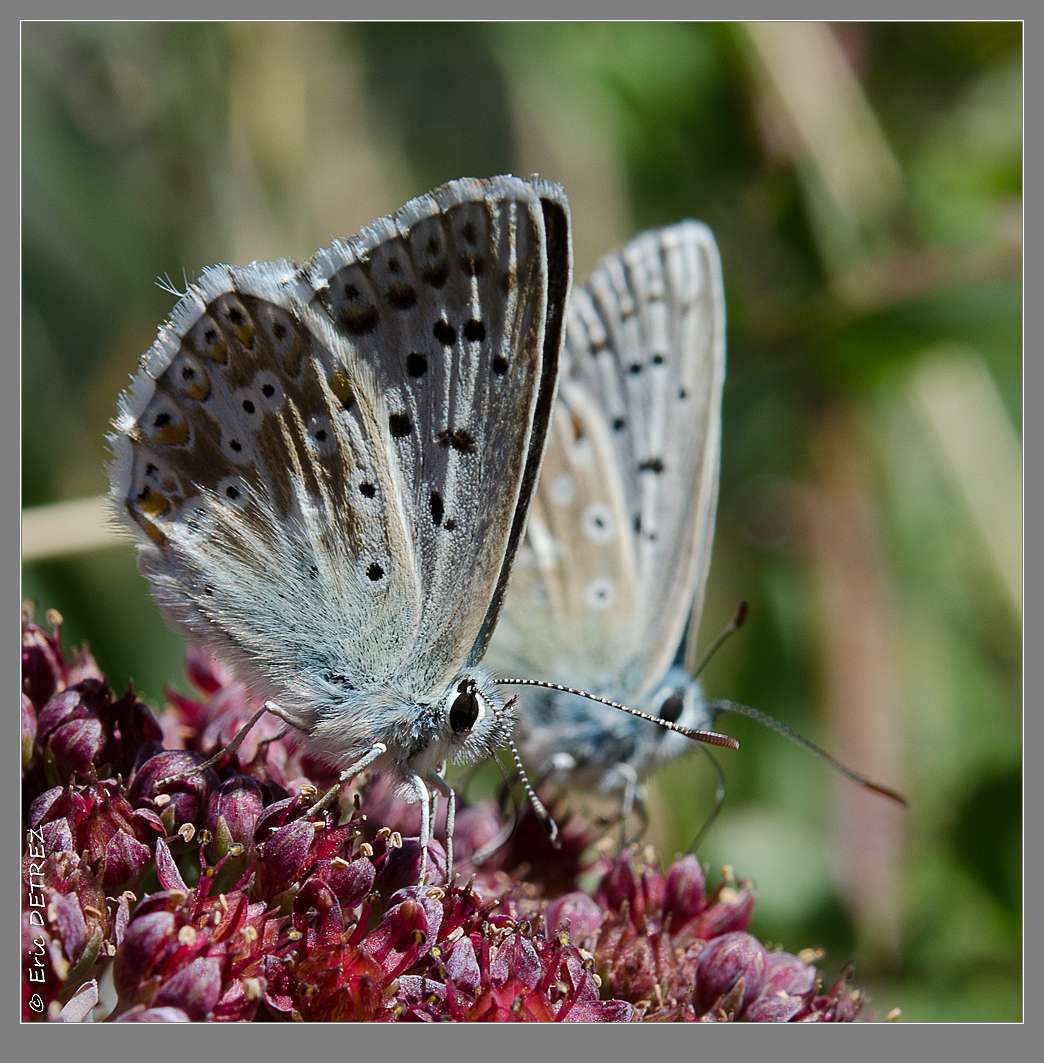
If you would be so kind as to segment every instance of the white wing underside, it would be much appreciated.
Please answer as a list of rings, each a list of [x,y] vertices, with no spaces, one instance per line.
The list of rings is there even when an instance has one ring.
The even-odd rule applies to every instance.
[[[287,261],[208,269],[178,304],[121,402],[110,444],[112,496],[120,516],[138,536],[141,564],[160,602],[175,622],[246,672],[278,687],[298,689],[302,676],[331,673],[357,689],[401,690],[425,696],[485,650],[540,457],[555,382],[557,321],[569,279],[568,207],[557,187],[505,177],[453,182],[318,253],[303,268]]]
[[[677,654],[690,614],[695,635],[712,548],[720,456],[720,407],[725,367],[723,291],[717,250],[709,231],[697,222],[645,233],[599,263],[587,285],[574,289],[569,306],[560,391],[543,470],[524,545],[517,557],[502,618],[488,658],[495,667],[620,693],[639,701],[657,685]]]

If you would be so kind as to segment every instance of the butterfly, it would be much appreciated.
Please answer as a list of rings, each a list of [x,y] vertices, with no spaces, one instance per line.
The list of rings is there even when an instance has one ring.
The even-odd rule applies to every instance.
[[[486,661],[500,675],[527,675],[537,663],[542,672],[572,686],[516,681],[537,688],[522,695],[518,728],[519,747],[538,775],[569,788],[619,795],[623,821],[635,810],[646,822],[641,783],[655,768],[692,748],[679,731],[603,710],[569,695],[577,685],[610,701],[644,706],[656,722],[704,731],[725,711],[750,716],[810,748],[864,785],[901,800],[894,792],[869,782],[772,717],[736,702],[707,700],[697,677],[695,645],[713,543],[721,450],[721,405],[725,371],[725,310],[720,259],[712,233],[696,221],[643,233],[599,262],[587,284],[573,289],[567,316],[560,387],[539,484],[510,581],[503,613]],[[685,640],[684,666],[674,663]]]
[[[571,235],[567,195],[550,181],[501,177],[453,180],[317,253],[303,266],[285,260],[208,268],[180,299],[117,405],[109,473],[114,506],[137,540],[139,566],[162,609],[176,626],[232,666],[267,702],[219,757],[230,754],[262,712],[271,712],[298,733],[305,748],[339,772],[339,787],[365,769],[388,774],[422,805],[421,860],[428,860],[430,787],[447,798],[451,847],[453,792],[445,780],[446,761],[476,762],[511,741],[515,709],[480,662],[493,633],[537,478],[556,388],[564,311],[571,281]],[[320,812],[336,798],[336,785],[311,810]]]

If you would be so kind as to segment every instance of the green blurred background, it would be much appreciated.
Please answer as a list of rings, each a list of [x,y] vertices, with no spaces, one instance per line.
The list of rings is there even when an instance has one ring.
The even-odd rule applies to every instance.
[[[772,734],[730,719],[744,749],[727,759],[730,799],[701,856],[754,878],[760,891],[754,931],[788,948],[823,945],[829,972],[853,959],[881,1014],[898,1005],[907,1019],[1017,1019],[1021,1012],[1021,422],[1021,28],[1016,24],[558,24],[539,25],[31,24],[24,25],[24,596],[63,611],[69,641],[88,638],[114,685],[132,677],[154,705],[181,671],[181,641],[163,625],[126,546],[95,547],[98,505],[34,509],[99,495],[105,488],[103,435],[118,392],[174,300],[151,281],[166,273],[179,285],[208,263],[307,255],[429,187],[458,175],[538,171],[567,185],[574,213],[577,275],[640,228],[698,216],[716,232],[725,269],[729,341],[720,514],[703,633],[708,640],[744,597],[753,604],[749,623],[707,669],[707,689],[769,710],[912,799],[905,814],[862,792]],[[685,846],[709,801],[713,784],[700,758],[671,765],[656,783],[654,840],[668,849]]]

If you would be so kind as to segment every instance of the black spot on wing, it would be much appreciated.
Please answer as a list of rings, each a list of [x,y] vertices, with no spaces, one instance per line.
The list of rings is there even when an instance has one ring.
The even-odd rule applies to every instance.
[[[452,325],[444,319],[440,319],[435,322],[433,329],[433,335],[443,346],[452,346],[456,340],[456,331]]]
[[[392,413],[389,418],[389,428],[393,437],[400,438],[409,434],[412,428],[412,423],[408,414],[404,413]]]
[[[444,429],[438,434],[437,443],[446,448],[451,448],[460,453],[471,454],[477,452],[477,444],[473,437],[465,429]]]

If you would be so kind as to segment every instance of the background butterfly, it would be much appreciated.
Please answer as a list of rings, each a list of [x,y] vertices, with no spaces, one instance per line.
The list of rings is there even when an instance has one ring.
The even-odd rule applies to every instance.
[[[316,254],[304,267],[287,261],[207,269],[177,305],[121,401],[112,437],[111,491],[119,512],[138,537],[140,566],[167,615],[185,632],[234,665],[317,755],[348,778],[365,767],[392,773],[422,801],[424,851],[429,784],[453,798],[442,777],[445,760],[475,761],[510,740],[514,714],[479,663],[492,633],[540,464],[556,383],[562,321],[572,268],[568,207],[563,189],[548,183],[499,177],[453,181]]]
[[[500,673],[524,675],[535,670],[615,700],[641,706],[664,722],[707,730],[720,712],[730,711],[753,717],[822,754],[818,748],[767,715],[732,702],[708,702],[694,674],[695,646],[713,540],[721,448],[721,400],[725,371],[725,315],[720,261],[713,237],[703,224],[689,221],[641,235],[599,263],[587,285],[575,288],[569,305],[560,389],[541,478],[488,662]],[[518,732],[523,755],[535,772],[569,787],[619,794],[624,815],[640,805],[640,781],[658,765],[693,748],[680,734],[549,689],[523,693]],[[688,625],[685,667],[675,664]],[[829,759],[858,782],[874,785]]]

